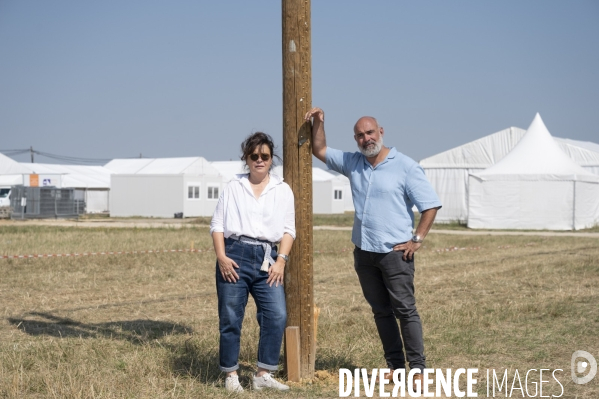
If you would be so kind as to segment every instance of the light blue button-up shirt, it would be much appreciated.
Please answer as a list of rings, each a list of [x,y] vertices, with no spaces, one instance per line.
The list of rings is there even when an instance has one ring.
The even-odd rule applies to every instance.
[[[352,242],[362,250],[380,253],[387,253],[392,251],[393,246],[411,239],[414,222],[413,205],[421,212],[432,208],[441,207],[441,203],[419,164],[392,147],[385,160],[373,167],[360,152],[349,153],[327,147],[326,154],[326,163],[329,168],[348,177],[350,181],[355,211],[354,224],[352,234]]]

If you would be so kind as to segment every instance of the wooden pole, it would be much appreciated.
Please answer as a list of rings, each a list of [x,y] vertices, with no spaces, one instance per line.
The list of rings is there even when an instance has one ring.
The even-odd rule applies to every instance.
[[[296,237],[285,272],[285,284],[288,318],[287,326],[298,326],[300,333],[300,358],[301,378],[310,379],[314,376],[315,355],[313,278],[312,205],[312,158],[311,125],[304,121],[304,116],[311,108],[311,37],[310,0],[282,0],[283,105],[283,137],[284,179],[292,187],[295,197]]]

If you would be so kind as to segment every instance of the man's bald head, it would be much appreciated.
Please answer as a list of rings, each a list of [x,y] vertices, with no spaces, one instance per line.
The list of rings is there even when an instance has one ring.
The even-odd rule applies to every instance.
[[[379,125],[377,120],[373,117],[369,116],[364,116],[359,119],[358,120],[354,126],[354,133],[356,133],[359,131],[358,129],[366,124],[372,126],[377,130],[379,129]]]

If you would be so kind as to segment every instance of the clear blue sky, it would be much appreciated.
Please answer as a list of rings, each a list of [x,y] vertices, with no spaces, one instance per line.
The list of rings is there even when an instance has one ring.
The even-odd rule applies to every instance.
[[[211,161],[237,159],[240,143],[246,135],[259,129],[271,134],[281,147],[282,137],[281,6],[279,0],[228,1],[42,1],[0,0],[0,150],[27,148],[69,156],[97,158],[201,156]],[[386,130],[386,143],[417,160],[511,126],[526,128],[539,111],[552,135],[599,143],[599,2],[594,0],[566,1],[356,1],[312,0],[312,42],[313,104],[326,109],[328,145],[353,151],[352,126],[360,115],[374,115]],[[29,155],[15,156],[16,160],[29,161]],[[39,156],[36,162],[56,162]]]

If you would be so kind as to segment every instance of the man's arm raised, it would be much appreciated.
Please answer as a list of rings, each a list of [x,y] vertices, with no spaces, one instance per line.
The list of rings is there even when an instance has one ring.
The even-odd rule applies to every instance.
[[[305,115],[305,120],[309,122],[313,118],[312,131],[312,149],[313,155],[317,157],[321,161],[326,163],[326,138],[324,130],[324,112],[321,108],[315,107]]]

